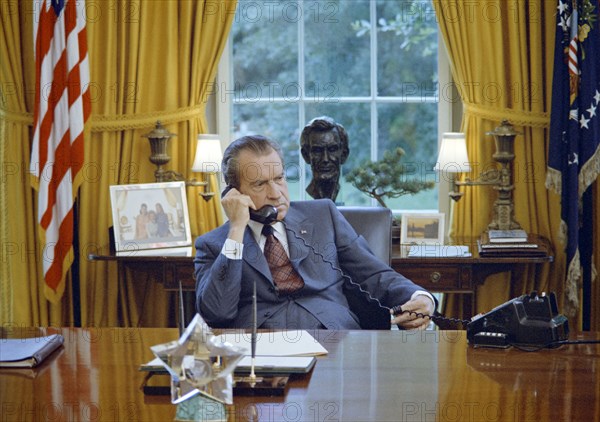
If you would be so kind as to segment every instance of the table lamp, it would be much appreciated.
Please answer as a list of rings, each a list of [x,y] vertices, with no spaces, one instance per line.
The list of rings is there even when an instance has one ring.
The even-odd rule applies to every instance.
[[[514,205],[512,195],[514,188],[512,181],[512,162],[514,158],[514,140],[518,133],[508,121],[504,120],[494,131],[485,134],[494,136],[496,151],[492,156],[495,161],[499,163],[500,167],[482,172],[477,179],[473,180],[467,177],[464,181],[457,180],[454,175],[459,173],[472,171],[468,160],[465,137],[464,133],[443,133],[439,155],[434,170],[451,174],[452,189],[449,195],[453,200],[458,201],[465,194],[459,191],[461,186],[481,186],[485,185],[492,186],[499,194],[493,206],[494,214],[492,221],[488,225],[488,230],[510,230],[521,229],[520,224],[514,220]]]
[[[218,173],[220,171],[220,167],[223,156],[221,148],[219,136],[214,134],[199,134],[197,141],[197,146],[194,161],[191,170],[202,174],[203,180],[197,183],[205,186],[205,190],[199,194],[207,201],[211,199],[214,194],[210,186],[210,175]]]
[[[466,145],[465,134],[456,132],[447,132],[442,135],[440,150],[437,161],[433,169],[435,171],[448,173],[450,175],[453,188],[449,195],[454,201],[459,200],[463,193],[454,189],[455,177],[456,173],[468,172],[472,170],[469,163]]]

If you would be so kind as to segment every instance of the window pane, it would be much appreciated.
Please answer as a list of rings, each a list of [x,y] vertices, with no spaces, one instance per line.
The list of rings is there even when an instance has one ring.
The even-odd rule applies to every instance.
[[[322,91],[329,92],[334,87],[336,97],[343,96],[370,96],[370,40],[368,34],[359,37],[352,24],[357,21],[364,20],[369,21],[369,0],[337,1],[325,0],[327,1],[304,1],[305,41],[305,78],[307,97],[311,97],[314,92]]]
[[[298,8],[298,1],[261,2],[241,0],[238,4],[232,29],[235,101],[256,101],[291,95],[297,97],[298,69],[297,65],[298,45],[298,35],[297,26],[294,21],[298,21],[300,17],[294,17],[293,11]]]
[[[416,178],[420,180],[435,181],[436,174],[432,169],[437,158],[437,103],[402,103],[400,104],[382,104],[378,106],[379,124],[378,157],[381,158],[386,150],[393,150],[400,146],[405,152],[402,160],[408,167],[407,178]],[[413,196],[407,195],[399,198],[386,200],[389,208],[396,209],[437,209],[437,189],[430,189]]]
[[[299,135],[297,124],[298,118],[298,104],[290,102],[271,102],[255,104],[239,104],[235,106],[233,117],[235,124],[234,140],[244,135],[257,134],[264,135],[276,141],[281,145],[285,161],[286,172],[291,198],[298,199],[301,189],[299,181],[300,170]]]
[[[425,98],[437,95],[437,25],[434,11],[430,0],[394,1],[379,1],[377,3],[378,27],[378,57],[377,61],[378,81],[378,96],[393,96]]]

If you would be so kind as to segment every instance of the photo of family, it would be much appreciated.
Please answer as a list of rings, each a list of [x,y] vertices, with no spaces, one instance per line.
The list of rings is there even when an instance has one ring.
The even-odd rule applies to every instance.
[[[159,183],[122,185],[110,186],[111,200],[116,251],[130,251],[134,250],[186,246],[191,245],[191,238],[187,205],[184,182]]]

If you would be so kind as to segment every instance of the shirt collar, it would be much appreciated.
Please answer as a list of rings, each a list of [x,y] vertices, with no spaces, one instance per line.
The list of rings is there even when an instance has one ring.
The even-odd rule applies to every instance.
[[[257,243],[261,243],[259,242],[261,235],[264,224],[260,223],[253,220],[249,220],[248,225],[252,231],[252,233]],[[285,239],[287,238],[284,227],[282,222],[278,221],[271,225],[276,233],[277,231],[276,237]]]

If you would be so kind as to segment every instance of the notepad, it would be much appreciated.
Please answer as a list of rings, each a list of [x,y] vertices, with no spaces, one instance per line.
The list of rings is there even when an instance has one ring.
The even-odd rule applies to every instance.
[[[277,356],[259,356],[255,358],[255,373],[258,375],[270,375],[293,374],[304,374],[309,372],[314,366],[316,362],[316,358],[312,356],[289,356],[285,357]],[[235,374],[249,374],[251,371],[251,357],[246,355],[238,364],[235,369]]]
[[[0,339],[0,367],[29,368],[37,366],[64,343],[64,337],[59,334],[54,334],[49,336],[18,339]]]

